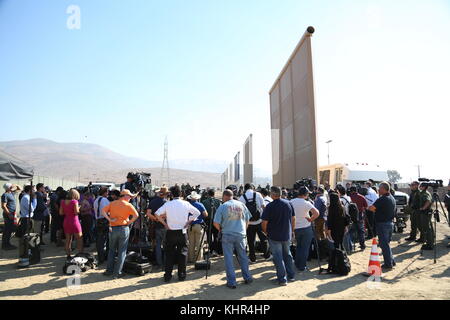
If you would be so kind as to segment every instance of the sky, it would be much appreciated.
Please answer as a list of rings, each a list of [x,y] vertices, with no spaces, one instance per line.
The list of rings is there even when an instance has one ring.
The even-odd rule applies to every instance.
[[[169,159],[215,159],[232,161],[251,132],[254,139],[254,166],[271,171],[271,155],[269,90],[306,29],[310,25],[316,28],[312,41],[318,139],[319,165],[327,165],[327,141],[331,139],[330,152],[331,162],[366,162],[398,170],[406,181],[417,178],[417,165],[421,166],[422,177],[450,179],[448,139],[450,112],[450,0],[351,1],[249,0],[173,0],[169,1],[125,0],[0,0],[0,112],[2,121],[0,141],[44,138],[62,142],[85,142],[99,144],[124,155],[151,160],[162,160],[164,139],[167,134],[169,142]],[[67,22],[73,15],[66,11],[70,5],[77,5],[80,11],[80,29],[68,29]]]

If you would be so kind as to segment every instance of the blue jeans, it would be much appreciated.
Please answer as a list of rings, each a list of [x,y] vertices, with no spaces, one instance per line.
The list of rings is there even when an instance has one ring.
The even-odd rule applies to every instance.
[[[307,228],[295,229],[295,233],[297,244],[295,263],[295,265],[300,271],[304,271],[306,268],[306,264],[310,249],[312,241],[313,241],[314,235],[312,227],[305,227]]]
[[[130,232],[130,228],[127,226],[119,226],[117,227],[112,227],[112,231],[109,235],[109,248],[107,268],[107,272],[114,273],[115,276],[121,274],[126,255],[129,237]],[[117,253],[117,262],[115,262],[116,251]]]
[[[294,279],[295,277],[294,263],[293,258],[290,251],[290,241],[277,241],[269,239],[270,249],[272,253],[273,257],[273,261],[276,268],[277,280],[282,283],[286,283],[288,279]]]
[[[233,261],[233,253],[235,249],[237,254],[239,264],[240,264],[242,273],[244,280],[252,280],[252,277],[249,271],[249,264],[248,257],[246,253],[246,235],[230,234],[222,234],[222,244],[226,270],[227,284],[231,286],[237,286],[235,271]]]
[[[10,241],[12,232],[13,232],[14,228],[14,220],[4,213],[3,215],[4,221],[4,227],[2,241],[2,248],[6,248],[6,247],[11,245]]]
[[[395,262],[392,253],[390,246],[390,242],[392,238],[393,228],[393,223],[391,222],[384,222],[382,223],[376,223],[376,231],[379,238],[379,243],[382,250],[383,257],[384,261],[384,264],[388,267],[392,267]]]
[[[164,228],[156,228],[155,231],[155,243],[156,241],[155,248],[155,256],[157,265],[161,266],[165,265],[165,258],[163,254],[163,251],[162,246],[165,240],[166,234],[166,229]]]
[[[351,229],[352,237],[352,241],[356,242],[357,241],[358,241],[361,247],[365,247],[365,235],[364,224],[364,220],[361,220],[357,222],[359,223],[353,223]]]
[[[347,253],[352,253],[353,251],[352,231],[352,229],[351,228],[348,232],[345,232],[343,239],[343,244],[344,248]]]

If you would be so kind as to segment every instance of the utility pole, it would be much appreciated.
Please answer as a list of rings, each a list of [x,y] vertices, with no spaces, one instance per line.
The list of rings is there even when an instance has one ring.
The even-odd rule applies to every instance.
[[[166,186],[170,187],[170,172],[168,158],[168,138],[166,135],[165,139],[164,148],[164,158],[161,171],[161,182],[162,184],[166,184]]]
[[[328,165],[330,165],[330,143],[334,142],[331,140],[327,141],[326,143],[328,147]]]
[[[418,178],[421,178],[420,165],[417,165],[418,171]]]

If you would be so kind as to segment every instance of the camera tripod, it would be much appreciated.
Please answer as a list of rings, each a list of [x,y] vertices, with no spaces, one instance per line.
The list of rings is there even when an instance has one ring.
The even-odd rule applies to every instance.
[[[210,204],[212,205],[211,211],[209,219],[207,241],[208,254],[204,254],[204,258],[206,262],[206,279],[208,279],[208,272],[210,263],[211,249],[212,234],[213,220],[216,209],[214,203]],[[198,250],[196,256],[196,262],[200,254],[201,250],[204,250],[204,240],[206,232],[206,226],[202,226],[203,228],[203,232]]]
[[[446,215],[444,207],[441,201],[437,192],[437,189],[433,188],[432,201],[430,208],[431,209],[435,204],[435,210],[431,213],[434,217],[434,262],[436,265],[437,261],[437,223],[440,222],[440,215],[439,206],[441,209],[443,214],[446,219],[450,227],[450,222],[447,215]]]

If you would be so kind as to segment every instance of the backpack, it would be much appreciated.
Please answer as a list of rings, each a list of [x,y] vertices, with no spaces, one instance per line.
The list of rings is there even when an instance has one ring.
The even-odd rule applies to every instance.
[[[352,223],[358,223],[359,219],[359,210],[357,206],[354,202],[350,202],[345,198],[340,198],[343,199],[348,202],[348,215],[350,216],[351,222]]]
[[[256,192],[254,192],[253,197],[253,201],[249,202],[248,199],[245,194],[243,196],[246,203],[246,206],[250,212],[252,217],[251,217],[250,221],[257,221],[259,220],[261,215],[259,211],[257,209],[256,196]]]
[[[340,249],[336,248],[331,253],[329,260],[328,273],[335,274],[342,276],[345,276],[349,274],[351,270],[351,265],[347,255],[345,251]]]
[[[97,262],[95,258],[89,253],[78,253],[76,256],[69,261],[66,261],[65,265],[63,267],[63,273],[66,274],[71,275],[75,274],[75,270],[71,268],[69,271],[69,266],[76,266],[81,272],[85,272],[89,269],[95,269],[97,266]]]

